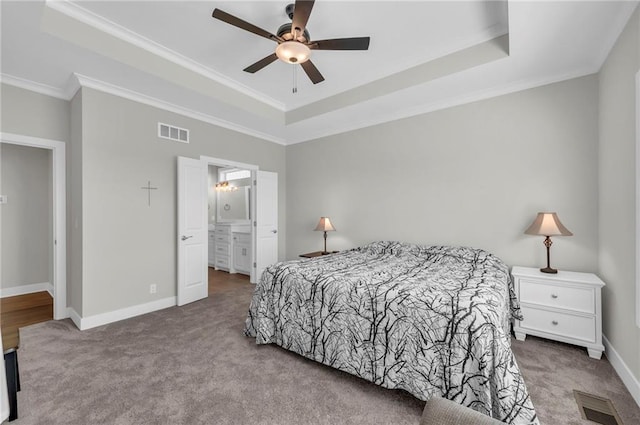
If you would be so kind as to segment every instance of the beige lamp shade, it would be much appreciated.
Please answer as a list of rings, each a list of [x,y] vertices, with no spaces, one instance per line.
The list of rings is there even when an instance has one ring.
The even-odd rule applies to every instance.
[[[329,217],[321,217],[318,223],[318,224],[314,230],[317,231],[334,231],[336,230],[332,224]]]
[[[327,231],[334,231],[336,230],[334,226],[332,224],[329,218],[330,217],[321,217],[318,223],[318,224],[314,230],[317,231],[323,231],[324,243],[324,249],[321,253],[327,253]]]
[[[539,212],[533,222],[524,233],[531,235],[556,236],[571,236],[573,235],[560,221],[555,212]]]

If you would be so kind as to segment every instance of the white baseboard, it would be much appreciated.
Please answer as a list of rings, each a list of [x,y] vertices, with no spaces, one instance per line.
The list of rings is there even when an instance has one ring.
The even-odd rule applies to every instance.
[[[69,316],[76,326],[81,330],[85,330],[115,322],[159,310],[171,307],[176,305],[176,296],[166,298],[113,311],[86,317],[81,317],[73,308],[68,308]]]
[[[82,320],[80,316],[72,307],[68,307],[67,310],[67,316],[71,319],[78,329],[81,329],[81,322]]]
[[[640,407],[640,383],[623,360],[607,338],[603,334],[603,343],[605,347],[605,351],[607,358],[627,388],[638,405]]]
[[[23,285],[0,289],[0,298],[22,295],[39,292],[46,291],[53,297],[54,288],[52,284],[48,282],[44,282],[42,283],[38,283]]]

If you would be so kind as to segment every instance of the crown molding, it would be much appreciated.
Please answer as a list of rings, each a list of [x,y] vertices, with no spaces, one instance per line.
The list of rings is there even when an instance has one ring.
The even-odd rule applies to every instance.
[[[244,134],[282,145],[287,145],[286,140],[267,133],[262,132],[219,118],[187,108],[156,98],[102,81],[80,74],[74,72],[72,80],[74,80],[78,83],[71,81],[68,85],[70,91],[74,87],[84,87],[89,88],[136,102],[174,113]]]
[[[140,93],[80,74],[74,72],[69,79],[64,89],[54,87],[13,76],[6,74],[0,74],[0,82],[34,92],[68,101],[72,99],[81,87],[86,87],[160,109],[164,110],[251,136],[282,145],[288,144],[285,139],[262,132],[209,115]]]
[[[72,73],[70,76],[64,89],[66,95],[68,100],[71,100],[82,87],[77,73]]]
[[[324,127],[324,131],[308,131],[304,136],[281,138],[243,126],[187,108],[80,74],[74,72],[64,90],[57,88],[4,74],[0,74],[4,83],[69,101],[82,86],[154,107],[234,131],[281,145],[290,145],[313,141],[318,139],[407,118],[479,101],[592,74],[598,72],[597,66],[589,66],[570,73],[551,76],[539,79],[527,79],[449,99],[445,99],[411,108],[399,110],[395,113],[357,121],[351,121],[347,124],[339,127],[334,126]]]
[[[46,0],[45,5],[54,10],[130,44],[140,48],[148,52],[219,83],[279,110],[285,112],[285,104],[251,88],[235,81],[195,61],[120,25],[67,0]]]
[[[322,128],[326,131],[320,131],[313,134],[308,133],[308,137],[289,138],[287,145],[313,141],[322,138],[404,119],[475,102],[522,91],[592,74],[597,73],[598,69],[593,66],[588,66],[570,73],[555,75],[537,79],[526,79],[486,89],[455,97],[444,99],[410,108],[399,110],[392,114],[387,114],[383,117],[378,116],[358,121],[352,121],[340,127]]]
[[[329,98],[342,95],[356,91],[363,85],[380,83],[391,78],[401,78],[402,73],[414,68],[422,66],[445,57],[499,38],[506,35],[509,36],[508,25],[497,24],[490,27],[471,36],[457,39],[448,43],[442,43],[433,49],[429,51],[428,55],[422,53],[403,58],[394,64],[397,65],[391,70],[388,66],[385,71],[374,79],[351,87],[332,91],[325,95],[319,98],[311,100],[306,100],[297,104],[287,106],[285,110],[285,114],[294,113],[299,109],[305,108],[324,101]],[[371,96],[372,99],[379,96]]]
[[[7,74],[2,73],[0,76],[0,82],[6,84],[27,90],[41,94],[65,100],[69,100],[66,91],[55,87],[25,79]]]

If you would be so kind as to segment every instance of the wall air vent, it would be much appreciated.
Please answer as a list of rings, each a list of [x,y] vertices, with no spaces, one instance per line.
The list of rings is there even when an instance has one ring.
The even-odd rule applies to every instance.
[[[158,137],[184,143],[189,143],[189,130],[158,122]]]

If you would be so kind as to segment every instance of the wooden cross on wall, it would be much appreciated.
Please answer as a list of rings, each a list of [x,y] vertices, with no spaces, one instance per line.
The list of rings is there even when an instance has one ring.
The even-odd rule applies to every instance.
[[[151,187],[150,181],[148,181],[148,185],[145,187],[141,187],[141,189],[149,191],[148,192],[148,206],[150,206],[151,198],[151,190],[156,190],[159,188],[155,187]]]

